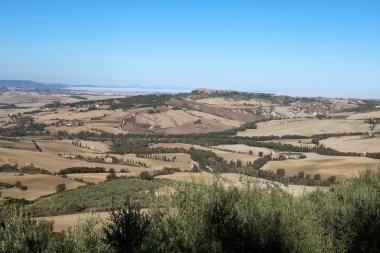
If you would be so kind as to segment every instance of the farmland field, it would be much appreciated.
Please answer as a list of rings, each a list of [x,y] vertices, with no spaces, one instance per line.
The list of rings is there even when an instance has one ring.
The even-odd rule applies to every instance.
[[[16,187],[1,190],[1,198],[24,198],[27,200],[35,200],[45,195],[52,194],[56,192],[56,186],[59,184],[65,184],[68,190],[72,190],[85,185],[85,184],[64,178],[58,176],[46,175],[36,174],[38,175],[28,175],[6,176],[1,176],[0,181],[5,183],[14,184],[18,181],[24,186],[27,186],[27,190],[22,190]]]
[[[165,185],[174,185],[174,183],[169,181],[134,179],[120,179],[88,186],[74,191],[69,191],[63,192],[44,200],[41,200],[29,206],[28,209],[33,213],[42,213],[47,210],[51,213],[58,213],[62,212],[67,213],[72,213],[93,208],[110,208],[112,203],[113,202],[119,205],[123,203],[127,197],[133,198],[137,202],[143,206],[146,207],[152,204],[154,199],[154,190]],[[151,192],[148,194],[140,192],[147,190]]]
[[[344,152],[353,152],[364,153],[371,152],[375,153],[376,152],[380,152],[380,137],[368,138],[364,138],[361,136],[348,136],[344,137],[333,137],[322,141],[322,142],[326,147],[330,147],[337,150]]]
[[[76,224],[80,221],[84,219],[86,219],[94,217],[97,221],[98,222],[96,228],[100,228],[107,220],[109,217],[109,213],[107,212],[88,212],[86,213],[68,214],[53,216],[37,217],[36,219],[42,220],[45,221],[52,221],[53,223],[53,227],[55,232],[60,232]]]
[[[350,157],[328,156],[324,156],[316,154],[310,153],[306,153],[307,158],[299,160],[271,161],[262,168],[265,170],[275,171],[280,168],[286,169],[285,170],[286,175],[291,176],[296,175],[302,171],[306,174],[313,175],[320,174],[322,178],[327,178],[331,176],[335,176],[341,180],[346,179],[358,174],[358,172],[368,169],[376,170],[379,166],[379,162],[373,159],[368,158],[364,157]]]
[[[277,136],[289,135],[293,135],[310,136],[318,134],[335,133],[345,133],[366,132],[370,131],[370,125],[361,120],[329,120],[307,119],[298,119],[294,120],[276,120],[257,124],[258,128],[256,129],[250,129],[240,132],[238,132],[237,136],[268,136],[272,135]]]
[[[128,197],[143,207],[150,207],[156,203],[155,190],[160,187],[205,183],[208,187],[217,183],[226,188],[231,187],[243,189],[255,181],[260,190],[268,186],[277,188],[296,197],[319,189],[325,192],[333,185],[349,179],[366,169],[376,170],[380,160],[374,159],[380,151],[379,126],[376,121],[377,111],[365,112],[348,111],[365,102],[343,99],[330,99],[316,98],[304,99],[272,95],[237,93],[219,95],[196,93],[176,95],[157,94],[134,97],[124,97],[116,96],[111,99],[91,101],[96,95],[68,95],[60,100],[68,104],[57,103],[40,107],[55,97],[35,96],[26,102],[30,108],[0,108],[0,160],[1,204],[25,200],[32,201],[24,207],[33,216],[47,216],[46,220],[56,220],[55,230],[59,231],[74,223],[80,212],[87,216],[91,210],[102,211],[110,207],[113,201],[120,205]],[[66,190],[57,193],[56,186],[66,184]],[[312,135],[327,134],[318,138],[319,145],[315,144]],[[372,153],[373,158],[365,157],[366,153]],[[299,172],[305,173],[301,178]]]
[[[0,226],[0,253],[164,253],[168,252],[235,253],[380,253],[380,1],[330,1],[326,0],[270,1],[73,1],[0,1]]]

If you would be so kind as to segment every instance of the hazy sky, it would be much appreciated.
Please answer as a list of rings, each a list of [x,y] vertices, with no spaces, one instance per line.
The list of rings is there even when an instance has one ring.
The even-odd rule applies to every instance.
[[[228,1],[186,0],[167,1],[157,0],[114,1],[110,0],[65,0],[57,1],[27,0],[0,0],[0,79],[22,79],[49,82],[61,82],[79,84],[170,85],[190,87],[203,87],[255,91],[286,92],[304,95],[315,95],[380,97],[380,0],[359,0],[308,0],[246,1],[232,0]]]

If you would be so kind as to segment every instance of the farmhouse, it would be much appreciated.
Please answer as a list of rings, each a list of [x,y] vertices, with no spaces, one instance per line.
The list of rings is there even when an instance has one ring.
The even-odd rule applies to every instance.
[[[277,153],[273,153],[271,157],[273,161],[282,160],[297,160],[303,158],[304,158],[302,154],[297,153],[293,153],[289,152],[284,153],[280,152],[280,153],[275,152]]]
[[[176,192],[176,188],[169,186],[162,186],[164,187],[157,188],[155,191],[155,196],[157,197],[161,196],[172,195]]]
[[[107,156],[104,157],[104,162],[108,164],[112,164],[113,162],[113,157],[107,155]]]

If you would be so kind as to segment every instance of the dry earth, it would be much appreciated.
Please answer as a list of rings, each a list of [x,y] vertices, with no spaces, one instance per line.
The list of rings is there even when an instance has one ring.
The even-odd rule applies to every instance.
[[[18,188],[14,187],[1,190],[1,197],[4,198],[10,197],[15,198],[24,198],[27,200],[35,200],[45,195],[52,194],[56,192],[56,186],[59,184],[66,184],[68,190],[75,189],[85,184],[68,179],[58,176],[46,175],[40,174],[35,175],[7,176],[1,176],[0,180],[5,183],[14,184],[19,180],[23,185],[28,187],[27,191],[23,191]]]
[[[249,147],[244,145],[233,145],[223,145],[215,147],[205,147],[197,145],[186,144],[180,143],[158,143],[151,146],[154,147],[160,147],[173,148],[177,147],[180,148],[189,149],[192,147],[196,149],[206,150],[214,152],[217,155],[221,157],[228,162],[233,161],[237,162],[237,159],[242,160],[243,164],[247,162],[253,162],[259,158],[259,151],[263,151],[266,154],[270,153],[269,149],[261,148],[250,147],[250,148],[247,152],[252,149],[253,155],[244,154],[238,153],[243,151],[237,151],[245,147]]]
[[[321,143],[328,147],[344,152],[356,152],[360,153],[375,152],[380,152],[380,137],[368,138],[363,138],[360,136],[346,136],[342,137],[334,137],[321,141]]]
[[[326,187],[305,186],[299,185],[292,185],[286,186],[280,183],[258,178],[246,176],[235,173],[222,173],[219,178],[210,173],[206,172],[197,173],[187,172],[182,172],[169,175],[164,175],[156,177],[160,179],[179,181],[186,182],[190,182],[210,184],[217,181],[223,184],[225,187],[234,186],[239,188],[247,186],[249,183],[251,186],[256,183],[259,187],[263,188],[269,185],[276,185],[285,191],[294,196],[300,196],[305,193],[314,191],[320,189],[326,191],[330,188]]]
[[[232,152],[236,152],[241,153],[239,152],[245,153],[249,153],[251,150],[253,153],[253,155],[258,156],[259,154],[259,152],[263,152],[264,156],[273,152],[273,150],[265,148],[257,147],[253,147],[242,144],[231,144],[229,145],[223,145],[213,146],[213,148],[215,148],[223,150],[228,150]]]
[[[206,172],[201,172],[197,173],[193,172],[179,172],[174,174],[166,175],[162,175],[155,177],[158,179],[172,180],[176,181],[189,182],[196,182],[198,183],[203,182],[208,184],[213,182],[216,178],[213,174]]]
[[[363,119],[376,118],[380,118],[380,109],[379,111],[375,111],[364,113],[357,113],[352,115],[347,118],[349,119]]]
[[[370,132],[370,125],[361,120],[329,120],[307,119],[289,119],[287,120],[274,120],[266,122],[262,122],[257,124],[257,129],[249,129],[237,133],[238,136],[268,136],[272,135],[276,136],[293,135],[311,136],[316,134],[354,132]],[[379,129],[377,127],[375,130]]]
[[[0,164],[18,164],[21,166],[29,165],[33,165],[37,167],[45,169],[53,173],[57,172],[61,169],[71,167],[103,167],[108,169],[113,167],[117,172],[121,169],[127,169],[132,172],[141,171],[141,168],[137,167],[122,165],[108,164],[88,162],[79,160],[69,159],[64,158],[52,153],[15,149],[1,148],[0,146]],[[88,154],[82,152],[77,154],[85,155],[89,156],[92,153],[86,153]]]
[[[109,173],[75,173],[73,174],[67,174],[67,178],[72,179],[82,179],[86,182],[91,183],[95,183],[95,184],[106,181],[107,175],[109,175]],[[135,173],[116,173],[117,176],[124,176],[135,175]]]
[[[276,172],[277,169],[281,168],[285,169],[286,176],[292,176],[297,174],[302,171],[306,174],[314,175],[319,174],[321,175],[322,179],[326,179],[331,176],[336,176],[338,179],[343,180],[358,174],[358,172],[368,169],[378,169],[379,163],[377,160],[364,157],[333,156],[324,156],[313,153],[304,153],[307,157],[306,159],[296,160],[272,161],[263,166],[262,170],[270,170]]]
[[[315,191],[315,190],[319,189],[323,191],[328,191],[329,187],[304,186],[302,185],[285,185],[281,183],[253,177],[241,175],[234,173],[224,173],[220,175],[224,180],[234,185],[234,186],[241,187],[245,186],[249,184],[256,184],[260,187],[263,188],[269,185],[276,185],[286,192],[296,197],[302,196],[303,194]]]
[[[239,107],[249,107],[266,106],[270,106],[272,102],[268,101],[259,99],[239,100],[227,99],[219,97],[215,97],[213,98],[209,98],[201,99],[197,100],[197,102],[206,104],[210,105],[214,105],[224,107],[230,108]]]
[[[55,232],[61,232],[61,231],[69,228],[69,227],[74,225],[81,221],[81,220],[90,218],[94,217],[98,222],[98,224],[94,227],[99,228],[101,227],[103,223],[107,222],[108,216],[109,218],[109,213],[107,212],[87,212],[89,213],[84,213],[70,214],[54,216],[39,217],[34,219],[48,221],[52,221],[54,222],[53,227]]]

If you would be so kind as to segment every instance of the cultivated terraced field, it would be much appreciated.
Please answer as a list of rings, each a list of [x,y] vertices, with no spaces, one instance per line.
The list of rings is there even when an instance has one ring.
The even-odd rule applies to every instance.
[[[276,136],[293,135],[310,136],[318,134],[337,133],[345,133],[366,132],[370,132],[370,124],[365,123],[363,120],[329,120],[307,119],[293,119],[291,120],[276,120],[265,122],[259,123],[257,124],[258,128],[256,129],[249,129],[237,133],[238,136],[268,136],[272,135]],[[379,129],[377,127],[375,130]]]
[[[364,153],[371,152],[373,153],[380,152],[380,137],[368,138],[364,138],[361,136],[345,136],[343,137],[333,137],[322,141],[322,142],[326,147],[330,147],[339,151],[346,152],[351,152]]]
[[[33,215],[47,215],[46,220],[56,220],[55,230],[59,231],[74,223],[80,212],[88,213],[92,209],[103,211],[111,205],[114,199],[119,205],[128,197],[145,208],[157,202],[154,192],[157,188],[169,185],[175,187],[179,184],[202,183],[211,184],[217,182],[226,187],[243,187],[254,182],[261,188],[267,186],[280,188],[294,196],[320,189],[327,192],[328,187],[320,188],[316,186],[332,186],[334,181],[325,180],[335,175],[337,181],[343,181],[366,169],[376,170],[380,160],[365,157],[366,153],[380,153],[379,125],[375,122],[380,115],[375,103],[352,99],[297,98],[268,94],[256,94],[220,91],[196,92],[186,94],[156,94],[131,97],[123,97],[118,94],[99,94],[78,92],[79,97],[67,92],[57,102],[72,104],[45,104],[57,98],[56,94],[47,95],[30,93],[31,98],[27,100],[24,93],[20,98],[28,108],[18,108],[14,104],[0,109],[0,181],[2,185],[0,202],[5,203],[24,198],[33,202],[25,207]],[[23,165],[44,169],[53,174],[27,174],[40,172],[22,170]],[[55,193],[58,184],[66,184],[67,191]],[[18,181],[28,189],[24,190],[6,184],[14,185]],[[71,168],[63,177],[55,175],[61,170]],[[340,152],[352,152],[363,153],[362,157],[346,153],[344,157]],[[317,147],[311,141],[323,133],[318,138],[321,145]],[[305,159],[292,160],[292,156],[306,155]],[[311,177],[294,177],[300,172]],[[106,100],[89,101],[98,98],[117,98]],[[318,173],[322,179],[313,178]],[[275,146],[270,142],[284,144]],[[52,217],[53,214],[65,214]],[[348,133],[352,136],[341,136]],[[370,154],[375,158],[377,154]]]
[[[270,170],[276,172],[276,170],[281,168],[285,169],[286,175],[291,176],[296,175],[302,171],[306,174],[314,175],[319,174],[325,179],[331,176],[335,176],[341,180],[346,179],[358,174],[358,172],[368,169],[376,169],[379,167],[379,163],[377,160],[364,157],[328,156],[311,153],[306,153],[307,158],[299,160],[271,161],[262,168],[265,170]]]
[[[24,191],[16,187],[1,190],[1,198],[24,198],[27,200],[35,200],[43,196],[55,193],[56,191],[56,186],[59,184],[65,184],[68,190],[72,190],[85,185],[85,184],[68,179],[58,176],[46,175],[39,174],[35,175],[29,175],[1,176],[0,179],[1,182],[8,183],[14,185],[17,181],[21,182],[23,186],[28,186],[27,190]]]

